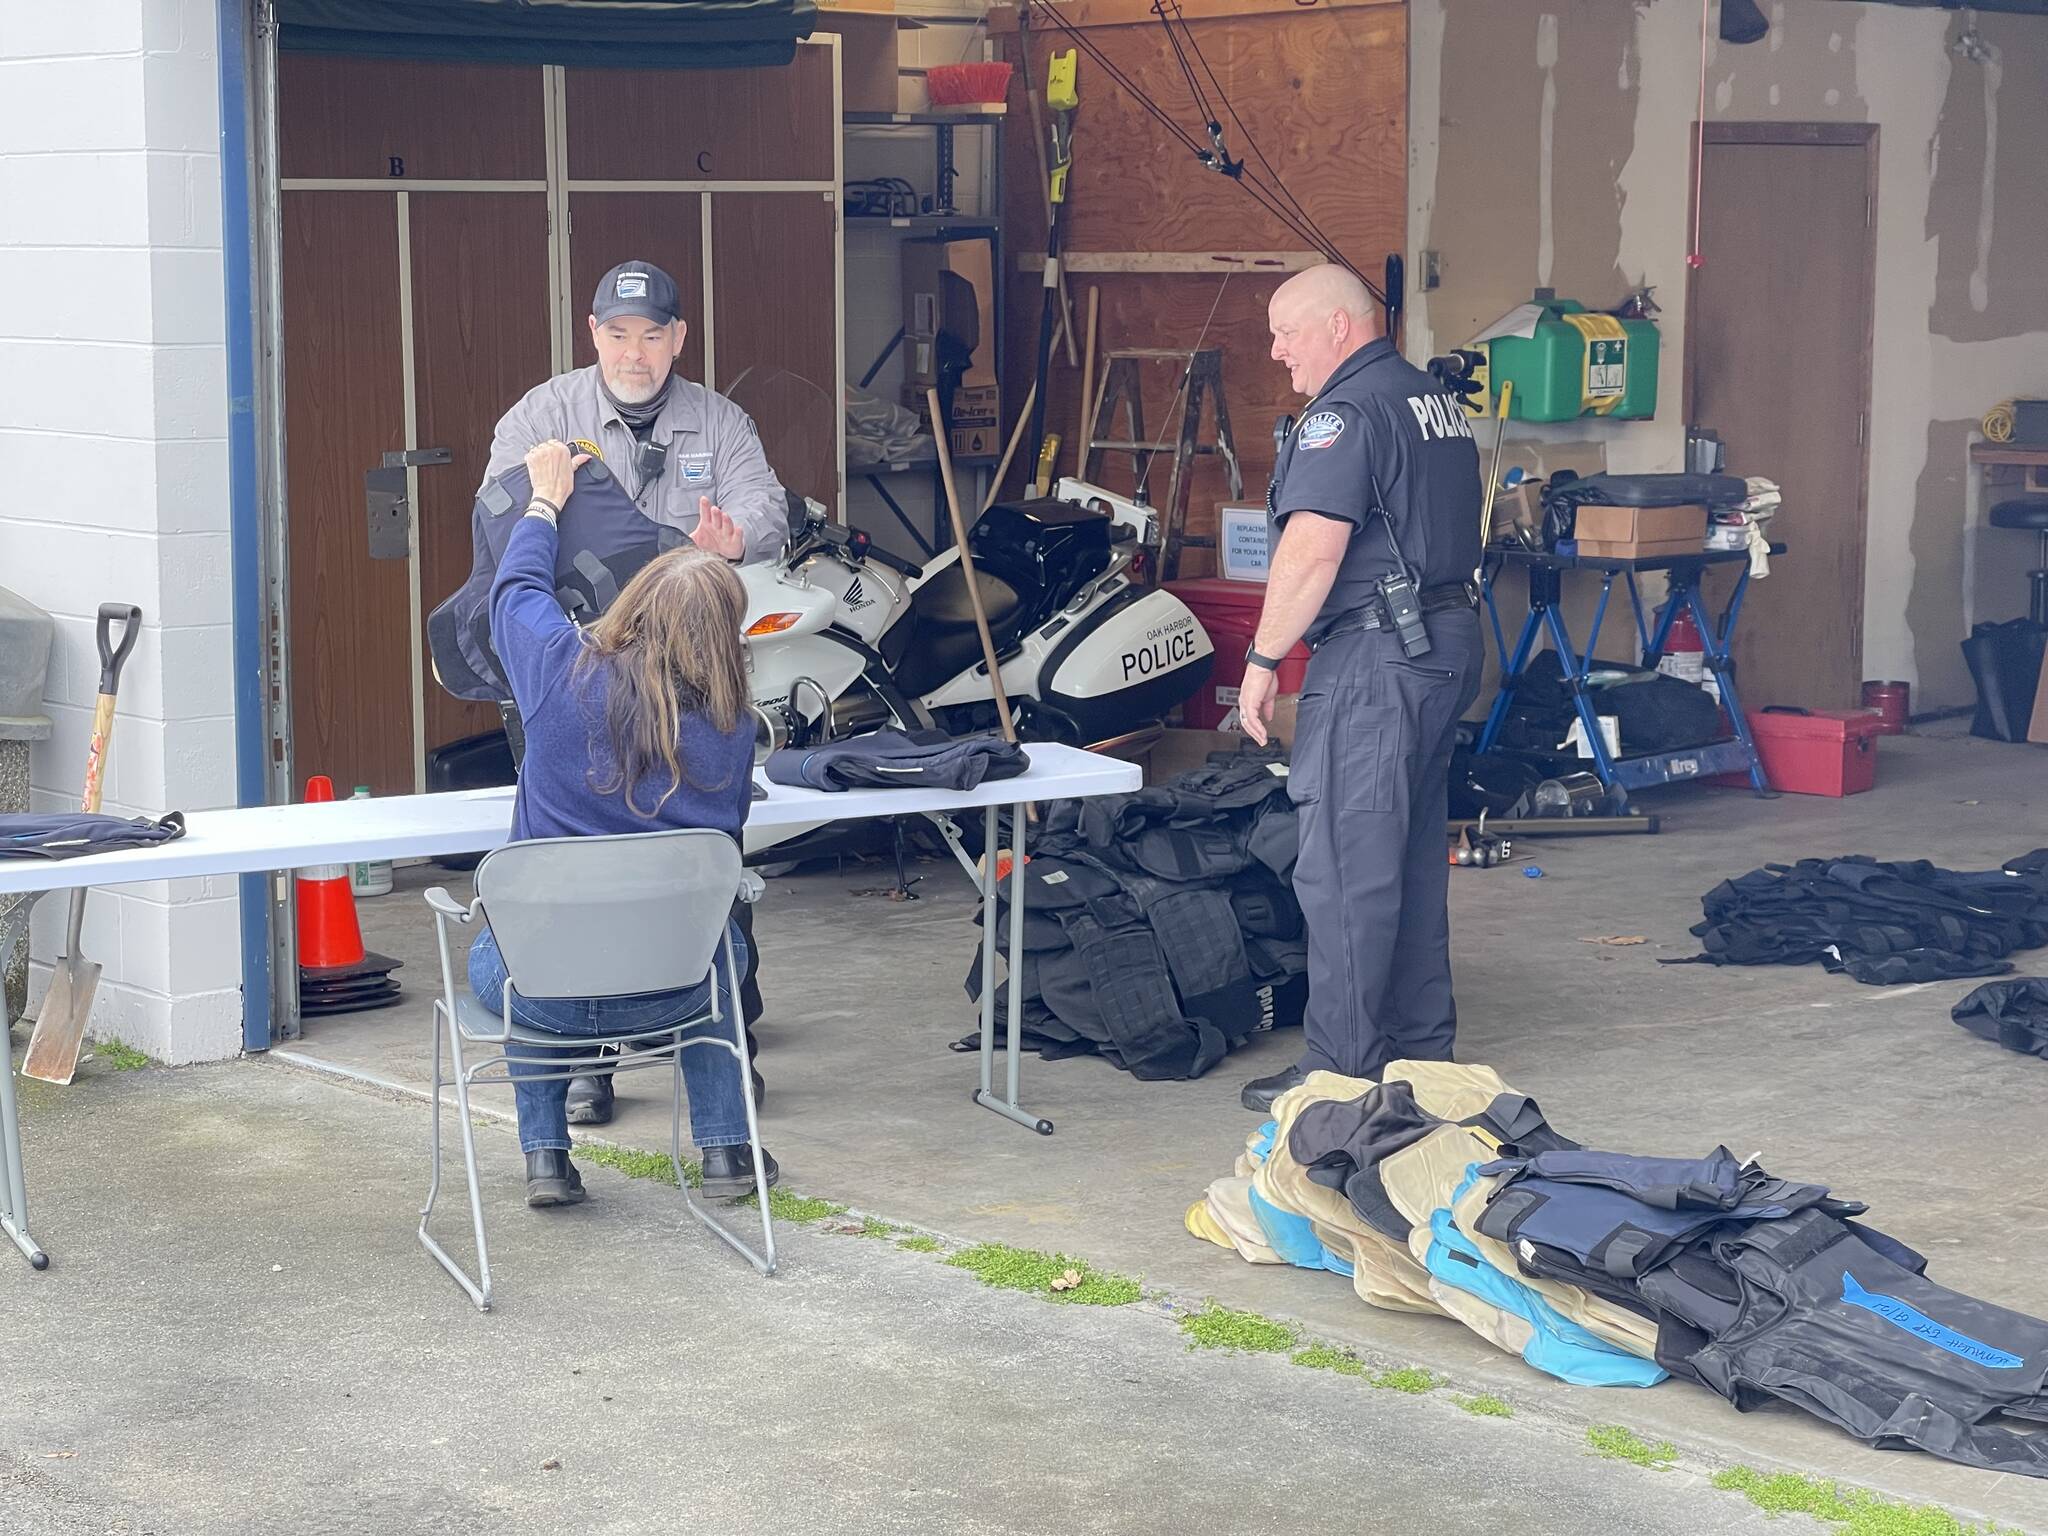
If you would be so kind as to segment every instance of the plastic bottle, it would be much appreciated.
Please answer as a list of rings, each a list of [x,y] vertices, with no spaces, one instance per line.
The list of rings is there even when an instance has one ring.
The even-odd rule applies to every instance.
[[[350,880],[352,893],[359,897],[389,894],[393,889],[393,866],[389,860],[354,861],[350,866]],[[359,785],[353,788],[350,800],[363,800],[371,798],[369,786]]]

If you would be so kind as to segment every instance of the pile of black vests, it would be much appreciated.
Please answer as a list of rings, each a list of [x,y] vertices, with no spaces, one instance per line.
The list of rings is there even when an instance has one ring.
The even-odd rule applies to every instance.
[[[1027,843],[1022,953],[1009,971],[1021,989],[1025,1044],[1049,1059],[1094,1052],[1142,1080],[1198,1077],[1257,1032],[1300,1023],[1306,1000],[1306,940],[1291,881],[1297,846],[1296,818],[1278,753],[1249,752],[1214,754],[1205,767],[1132,794],[1053,803]],[[1004,881],[995,914],[999,947],[1008,951],[1010,882]],[[978,999],[979,944],[966,987]],[[1007,982],[996,998],[999,1032],[1008,1003]]]

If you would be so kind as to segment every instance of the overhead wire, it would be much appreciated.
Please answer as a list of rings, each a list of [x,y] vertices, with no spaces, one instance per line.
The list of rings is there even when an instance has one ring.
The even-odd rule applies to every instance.
[[[1155,0],[1154,11],[1159,17],[1206,128],[1221,129],[1188,55],[1207,74],[1248,148],[1275,185],[1269,187],[1240,159],[1227,174],[1279,223],[1320,257],[1354,272],[1376,300],[1385,303],[1385,294],[1373,281],[1357,271],[1307,213],[1252,138],[1189,31],[1185,46],[1166,9],[1168,0]],[[1117,62],[1046,0],[1025,0],[1026,4],[1067,37],[1110,81],[1140,106],[1202,163],[1214,166],[1217,149],[1207,148],[1151,97]],[[1179,15],[1178,0],[1171,0],[1173,14]],[[1181,15],[1180,28],[1187,32],[1188,24]]]

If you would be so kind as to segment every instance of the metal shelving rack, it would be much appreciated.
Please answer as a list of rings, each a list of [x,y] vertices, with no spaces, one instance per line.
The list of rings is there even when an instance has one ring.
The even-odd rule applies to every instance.
[[[1003,369],[1006,278],[1001,213],[1003,205],[1002,104],[973,109],[909,112],[844,112],[843,129],[890,129],[930,133],[932,140],[932,177],[931,210],[904,217],[845,217],[847,231],[864,228],[933,237],[987,238],[991,247],[994,367],[999,379]],[[855,471],[867,482],[927,556],[953,542],[937,458],[908,464]],[[986,213],[962,213],[952,207],[958,175],[956,134],[962,127],[989,134]],[[934,510],[929,540],[887,487],[885,477],[925,469],[931,476]],[[979,507],[982,472],[993,470],[1001,455],[991,454],[953,459],[955,472],[969,471],[959,488],[965,507]],[[858,380],[865,389],[902,343],[905,332],[900,327]]]

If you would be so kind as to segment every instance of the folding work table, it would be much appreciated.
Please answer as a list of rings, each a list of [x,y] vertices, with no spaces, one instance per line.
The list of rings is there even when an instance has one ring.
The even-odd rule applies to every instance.
[[[36,898],[51,892],[216,875],[268,873],[321,864],[487,852],[509,840],[514,791],[508,788],[359,800],[193,812],[184,837],[169,843],[57,861],[0,859],[0,895],[28,893],[31,899],[0,920],[0,955],[6,955],[27,927]],[[1052,1134],[1051,1124],[1018,1103],[1022,988],[1011,987],[1007,1007],[1006,1092],[995,1091],[995,1044],[997,860],[985,856],[979,868],[963,849],[953,817],[978,810],[984,816],[984,847],[991,855],[1000,843],[998,814],[1013,812],[1009,954],[1021,954],[1026,803],[1126,793],[1141,787],[1137,766],[1068,746],[1033,744],[1027,774],[964,791],[900,787],[835,793],[770,784],[749,812],[749,830],[768,831],[850,820],[921,814],[934,821],[983,897],[980,1084],[974,1102],[1042,1134]],[[0,1077],[0,1230],[38,1270],[49,1260],[30,1234],[12,1055]]]
[[[1476,749],[1481,755],[1494,748],[1539,639],[1546,635],[1557,653],[1597,775],[1605,786],[1626,791],[1726,773],[1744,773],[1759,793],[1769,790],[1736,689],[1730,649],[1750,577],[1747,551],[1709,551],[1640,559],[1567,555],[1508,547],[1489,547],[1482,568],[1482,592],[1502,668],[1498,688]],[[1678,750],[1632,756],[1610,753],[1600,730],[1589,687],[1601,629],[1617,577],[1623,578],[1642,649],[1642,666],[1655,668],[1678,612],[1690,612],[1703,639],[1705,666],[1715,680],[1733,739]],[[1563,574],[1581,570],[1601,575],[1600,595],[1583,650],[1576,649],[1562,610]],[[1495,595],[1496,578],[1509,565],[1527,571],[1530,609],[1512,653],[1507,647]],[[1742,568],[1718,623],[1710,614],[1700,587],[1706,569],[1734,564]],[[1670,596],[1654,628],[1649,624],[1636,577],[1647,572],[1667,573]],[[1786,546],[1774,543],[1770,552],[1783,555]]]

